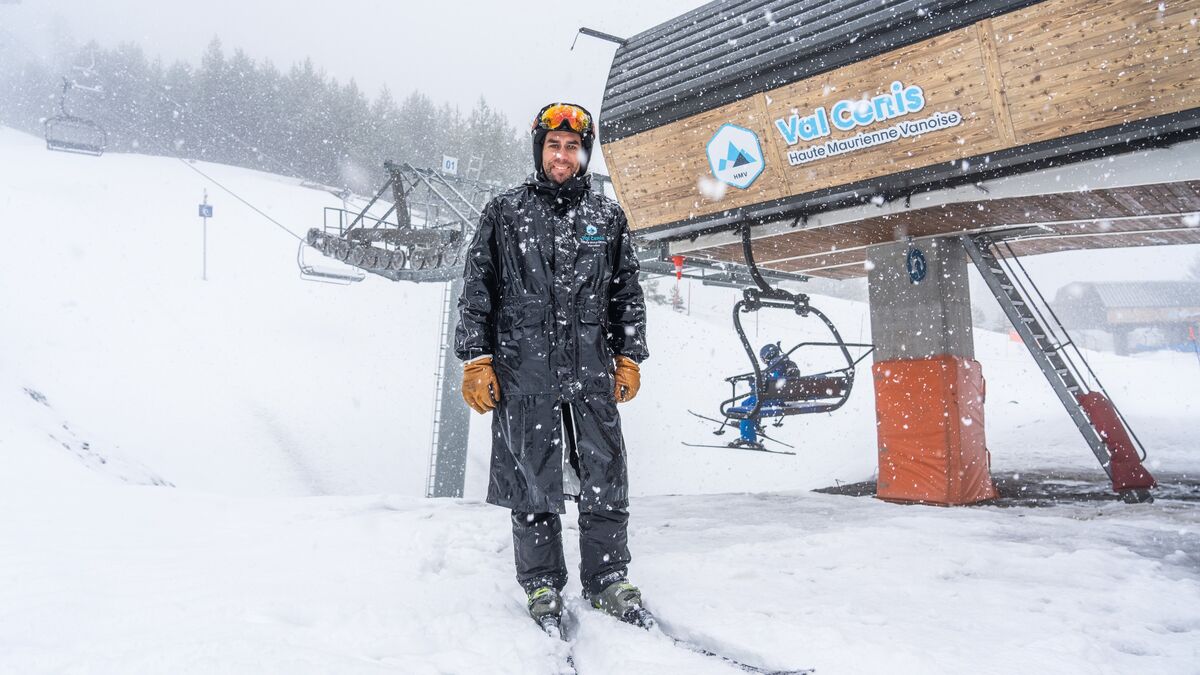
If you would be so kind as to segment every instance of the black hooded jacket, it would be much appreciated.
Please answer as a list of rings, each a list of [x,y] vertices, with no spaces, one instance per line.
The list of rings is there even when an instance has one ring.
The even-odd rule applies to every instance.
[[[586,438],[588,422],[575,425],[580,444],[591,449],[580,455],[581,507],[624,507],[626,491],[624,451],[613,392],[614,355],[624,355],[638,362],[647,359],[645,306],[638,278],[638,265],[624,213],[616,202],[591,190],[589,176],[577,176],[560,185],[535,177],[493,199],[483,210],[478,229],[467,251],[455,344],[457,357],[466,360],[490,353],[502,396],[493,418],[493,452],[488,501],[528,512],[562,511],[562,440],[557,433],[564,401],[604,424],[598,435]]]

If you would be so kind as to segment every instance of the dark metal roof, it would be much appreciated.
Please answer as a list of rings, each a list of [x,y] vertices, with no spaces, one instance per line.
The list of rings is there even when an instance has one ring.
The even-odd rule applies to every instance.
[[[616,51],[607,84],[600,123],[601,141],[610,142],[762,92],[1041,1],[1035,0],[717,0],[631,38]]]
[[[1200,282],[1142,282],[1134,284],[1097,284],[1096,288],[1103,304],[1109,307],[1169,307],[1192,308],[1200,306]]]
[[[1149,281],[1147,282],[1077,282],[1061,289],[1057,295],[1069,301],[1073,298],[1081,298],[1093,292],[1104,308],[1191,308],[1200,307],[1200,281]]]

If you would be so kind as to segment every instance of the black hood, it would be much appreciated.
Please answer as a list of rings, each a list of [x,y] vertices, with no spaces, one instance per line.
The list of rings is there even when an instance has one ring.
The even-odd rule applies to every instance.
[[[550,197],[555,203],[556,210],[566,210],[577,204],[585,194],[591,190],[591,176],[587,174],[573,176],[560,185],[544,177],[540,171],[528,177],[524,184],[533,189],[536,193]]]

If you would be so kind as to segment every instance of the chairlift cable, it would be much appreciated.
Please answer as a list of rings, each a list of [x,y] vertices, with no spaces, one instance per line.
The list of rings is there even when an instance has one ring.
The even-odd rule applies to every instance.
[[[266,219],[295,239],[302,242],[305,241],[304,237],[300,236],[241,196],[181,157],[174,155],[169,155],[181,162],[190,169],[194,171],[242,203],[246,206]]]
[[[297,234],[222,183],[170,150],[167,146],[152,137],[148,137],[148,140],[167,156],[178,160],[191,170],[195,172],[279,228],[298,241],[305,241],[304,237]],[[50,65],[45,58],[33,52],[30,48],[4,28],[0,27],[0,32],[4,33],[11,40],[44,65]],[[179,106],[163,93],[163,97],[168,99],[173,105]],[[127,129],[132,125],[127,119],[124,125]],[[116,115],[109,113],[110,118]],[[137,105],[136,101],[132,102]]]
[[[157,146],[166,156],[175,158],[194,171],[234,198],[278,227],[298,241],[305,241],[304,237],[300,236],[244,198],[191,163],[173,152],[163,143],[152,137],[148,137],[153,145]],[[255,148],[214,122],[213,125],[242,144],[247,148],[256,152]],[[159,95],[180,110],[185,110],[185,108],[166,95],[165,92],[157,91]],[[262,156],[283,165],[264,153],[258,153]],[[137,102],[129,99],[136,106],[141,107]]]
[[[147,137],[149,141],[163,152],[165,156],[176,159],[189,169],[195,172],[261,216],[298,241],[305,241],[304,237],[297,234],[246,199],[184,158],[174,153],[163,143],[152,137]]]
[[[137,134],[130,134],[136,139],[146,141],[159,150],[165,157],[176,159],[189,169],[195,172],[255,212],[298,241],[304,242],[305,238],[294,232],[230,188],[171,150],[166,144],[150,135],[140,139]],[[108,119],[117,122],[128,131],[133,131],[132,127],[133,121],[125,118],[110,110],[104,110],[102,114]],[[144,115],[145,109],[133,99],[126,99]]]
[[[23,50],[37,61],[45,63],[45,59],[36,53],[26,44],[2,26],[0,26],[0,33],[3,33],[11,42],[20,46],[22,50]]]
[[[271,162],[278,168],[284,169],[289,176],[304,178],[301,176],[296,176],[294,168],[278,159],[262,151],[258,147],[244,140],[234,133],[215,121],[209,120],[208,123],[241,145],[246,149]],[[157,87],[155,93],[172,105],[180,112],[188,112],[188,106],[181,104],[168,95],[161,87]]]
[[[195,172],[279,228],[298,241],[305,241],[304,237],[297,234],[256,206],[247,199],[243,197],[216,179],[206,173],[184,158],[172,152],[166,145],[148,136],[150,143],[158,148],[166,157],[176,159],[189,169]]]

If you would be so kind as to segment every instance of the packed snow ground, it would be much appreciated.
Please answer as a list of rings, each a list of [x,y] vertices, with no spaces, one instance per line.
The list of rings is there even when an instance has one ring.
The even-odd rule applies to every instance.
[[[513,578],[507,512],[483,504],[488,419],[475,417],[466,500],[424,500],[440,288],[369,280],[348,288],[303,282],[295,275],[296,240],[218,191],[176,160],[135,156],[80,157],[46,152],[40,140],[0,127],[0,216],[7,246],[0,272],[0,511],[0,672],[553,673],[563,667],[564,651],[528,622]],[[1200,513],[1195,502],[1079,503],[1040,509],[906,507],[806,490],[871,478],[875,462],[872,393],[866,367],[849,405],[832,415],[789,421],[778,436],[797,447],[797,457],[687,448],[678,442],[717,440],[686,409],[709,413],[726,392],[719,378],[747,369],[728,321],[735,291],[684,285],[690,315],[651,304],[651,350],[640,398],[623,408],[631,462],[633,576],[668,629],[768,668],[814,666],[821,673],[1195,672],[1200,659]],[[996,474],[1054,470],[1099,474],[1091,456],[1019,343],[981,331],[975,340],[988,382],[987,434]],[[1158,353],[1131,357],[1094,355],[1092,363],[1151,451],[1152,471],[1194,475],[1200,464],[1192,437],[1200,399],[1200,369],[1193,354]],[[574,579],[568,589],[579,621],[575,660],[581,673],[718,673],[732,670],[584,609]],[[335,199],[282,178],[223,166],[196,164],[301,235]],[[851,340],[870,341],[864,306],[842,299],[814,298]],[[209,225],[209,281],[200,281],[200,224],[194,208],[206,186],[217,213]],[[757,341],[816,339],[793,319],[762,316]]]

